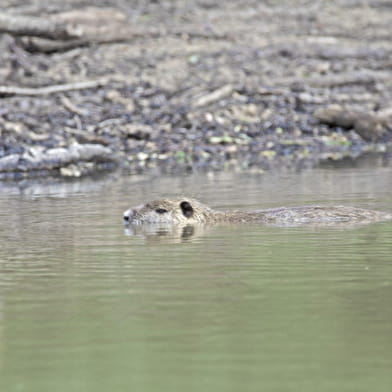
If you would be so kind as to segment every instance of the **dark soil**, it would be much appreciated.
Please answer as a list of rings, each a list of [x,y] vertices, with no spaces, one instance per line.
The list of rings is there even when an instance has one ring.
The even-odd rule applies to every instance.
[[[49,2],[37,0],[2,0],[2,6],[8,14],[41,17],[49,17],[63,11],[80,10],[88,6],[114,8],[127,18],[117,28],[124,36],[105,40],[90,34],[87,40],[59,42],[41,41],[9,34],[0,34],[0,178],[15,178],[57,174],[73,177],[119,167],[134,173],[153,169],[168,172],[232,168],[261,170],[282,167],[303,168],[325,161],[358,156],[369,150],[389,154],[392,128],[392,4],[384,0],[343,0],[335,2],[295,0],[243,1],[192,0],[188,1],[56,0]],[[47,86],[71,85],[89,81],[84,87],[55,92],[39,88]]]

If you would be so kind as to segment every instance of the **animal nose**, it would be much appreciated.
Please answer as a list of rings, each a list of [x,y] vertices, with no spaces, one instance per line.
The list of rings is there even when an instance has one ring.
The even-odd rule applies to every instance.
[[[123,218],[125,222],[129,222],[131,220],[133,213],[132,209],[129,209],[125,211],[123,215]]]

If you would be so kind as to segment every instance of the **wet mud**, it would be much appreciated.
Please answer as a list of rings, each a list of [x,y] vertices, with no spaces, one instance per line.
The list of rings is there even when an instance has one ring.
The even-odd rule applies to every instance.
[[[175,172],[231,169],[259,171],[284,167],[298,169],[349,158],[354,159],[370,151],[377,151],[387,157],[391,155],[392,121],[392,44],[391,4],[386,1],[367,1],[345,0],[337,2],[307,1],[189,1],[53,1],[49,3],[40,1],[5,0],[2,11],[8,18],[0,19],[0,118],[0,175],[2,179],[41,176],[77,177],[118,168],[129,173],[141,173],[146,171]]]

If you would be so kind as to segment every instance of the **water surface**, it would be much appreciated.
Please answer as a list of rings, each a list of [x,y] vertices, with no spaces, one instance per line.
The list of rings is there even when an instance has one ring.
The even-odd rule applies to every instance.
[[[390,391],[392,387],[392,224],[388,222],[351,228],[269,227],[254,225],[214,227],[187,233],[179,232],[159,236],[143,233],[133,236],[125,231],[121,221],[122,211],[147,199],[182,194],[196,197],[216,208],[255,208],[322,203],[343,204],[386,210],[392,210],[392,167],[326,168],[299,173],[231,174],[225,173],[171,177],[114,177],[104,180],[57,184],[1,184],[0,196],[0,391],[8,391],[186,391]]]

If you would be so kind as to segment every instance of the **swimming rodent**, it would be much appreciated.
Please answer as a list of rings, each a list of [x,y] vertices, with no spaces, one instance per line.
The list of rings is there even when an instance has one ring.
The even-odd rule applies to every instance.
[[[229,223],[261,223],[279,225],[291,225],[314,224],[327,225],[342,224],[369,223],[392,219],[392,214],[384,212],[347,206],[317,206],[283,207],[251,211],[217,211],[192,198],[182,197],[178,198],[154,200],[125,211],[123,216],[125,224],[139,224],[148,223],[170,225],[182,225]]]

